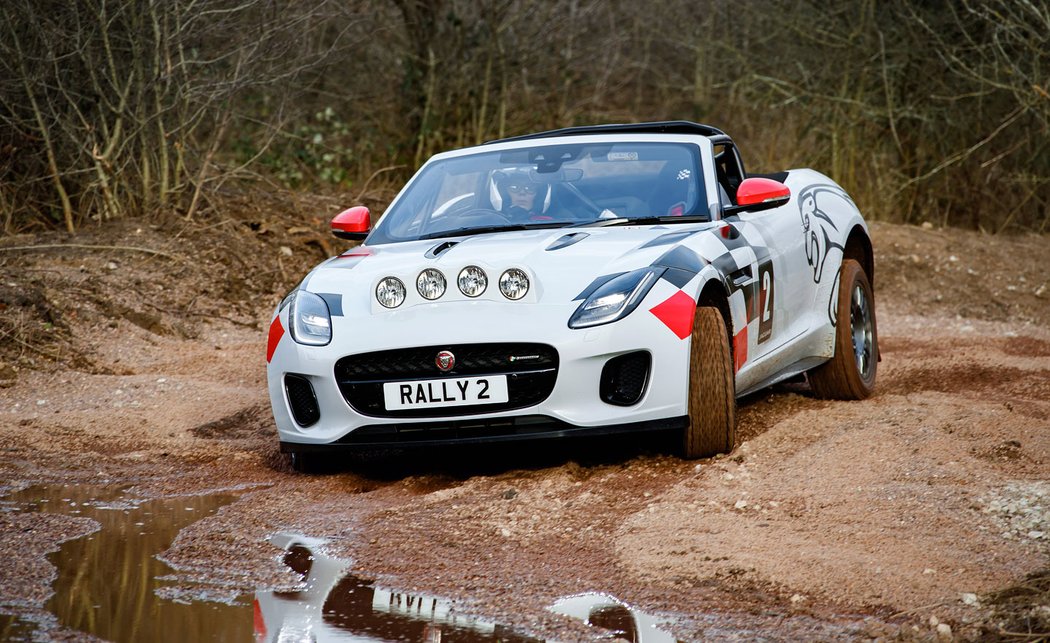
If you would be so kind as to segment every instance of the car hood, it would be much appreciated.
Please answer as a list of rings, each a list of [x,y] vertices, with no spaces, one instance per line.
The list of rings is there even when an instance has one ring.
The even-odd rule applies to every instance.
[[[451,238],[357,247],[318,266],[304,281],[304,287],[312,292],[349,294],[371,288],[378,280],[388,276],[396,276],[412,289],[416,275],[425,268],[436,268],[442,271],[452,286],[459,270],[468,265],[479,265],[488,272],[491,284],[506,268],[518,267],[532,273],[541,286],[545,302],[570,302],[596,278],[649,265],[681,240],[710,228],[715,224],[694,224],[635,226],[515,231]]]

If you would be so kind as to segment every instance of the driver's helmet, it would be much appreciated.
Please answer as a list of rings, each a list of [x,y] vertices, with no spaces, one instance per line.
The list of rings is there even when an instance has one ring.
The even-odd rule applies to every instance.
[[[524,212],[512,212],[513,203],[511,193],[525,193],[534,195],[533,205],[531,210],[526,213],[531,217],[544,214],[549,208],[551,201],[550,187],[548,183],[534,180],[528,168],[513,168],[493,171],[490,183],[490,198],[494,208],[506,213],[524,215]],[[513,210],[523,210],[519,206]]]

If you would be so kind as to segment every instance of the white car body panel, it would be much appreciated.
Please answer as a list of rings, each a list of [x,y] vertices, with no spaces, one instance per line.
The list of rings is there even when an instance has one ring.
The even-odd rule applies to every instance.
[[[298,344],[285,330],[290,327],[289,306],[275,310],[267,372],[274,416],[283,446],[331,444],[364,426],[423,424],[465,419],[451,407],[447,415],[424,418],[377,417],[360,413],[348,404],[334,378],[335,363],[343,356],[410,347],[511,342],[547,343],[558,351],[556,386],[545,400],[529,408],[469,414],[470,420],[539,415],[577,427],[594,428],[681,419],[688,414],[690,336],[681,337],[652,310],[682,292],[694,302],[711,281],[727,292],[737,358],[737,395],[741,396],[807,369],[833,356],[838,269],[851,230],[868,231],[858,210],[842,189],[818,172],[802,169],[789,171],[785,183],[791,190],[790,200],[780,207],[709,222],[524,230],[361,246],[321,264],[303,280],[300,288],[338,302],[339,314],[331,314],[331,343],[323,347]],[[567,322],[582,302],[580,296],[596,278],[649,266],[679,247],[686,256],[699,258],[698,268],[684,284],[659,279],[635,310],[617,322],[573,330]],[[598,398],[599,378],[608,359],[636,351],[647,351],[653,360],[642,399],[629,406],[612,405]],[[711,141],[703,136],[660,134],[605,134],[572,136],[572,143],[673,141],[695,145],[701,160],[708,210],[720,213]],[[305,376],[312,385],[321,417],[309,427],[299,426],[290,411],[284,376],[289,373]],[[427,301],[415,291],[415,279],[424,268],[437,268],[445,275],[449,288],[438,301]],[[480,266],[490,278],[487,290],[475,299],[458,292],[455,277],[465,266]],[[523,299],[511,302],[500,294],[496,281],[510,267],[526,272],[531,286]],[[378,283],[387,276],[399,278],[407,289],[406,302],[392,311],[379,304],[375,294]],[[475,153],[517,149],[538,145],[536,140],[499,143],[436,155],[428,164]],[[568,247],[549,249],[565,235],[586,235]],[[435,258],[428,251],[451,241],[457,243]],[[418,172],[386,212],[390,213],[419,176]]]

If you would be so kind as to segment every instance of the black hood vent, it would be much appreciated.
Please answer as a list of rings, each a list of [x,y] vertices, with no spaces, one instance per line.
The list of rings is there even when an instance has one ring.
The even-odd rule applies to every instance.
[[[425,257],[431,259],[435,259],[452,248],[460,242],[457,241],[444,241],[431,248],[425,255]]]
[[[558,250],[572,245],[584,239],[590,235],[588,233],[580,232],[563,235],[549,246],[545,249],[548,251]]]

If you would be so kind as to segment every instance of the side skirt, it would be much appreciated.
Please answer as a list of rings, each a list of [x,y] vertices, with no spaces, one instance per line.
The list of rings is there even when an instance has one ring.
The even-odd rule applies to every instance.
[[[809,370],[827,361],[830,358],[824,357],[809,357],[801,360],[765,379],[743,390],[738,390],[736,396],[738,399],[755,392],[796,376]]]

